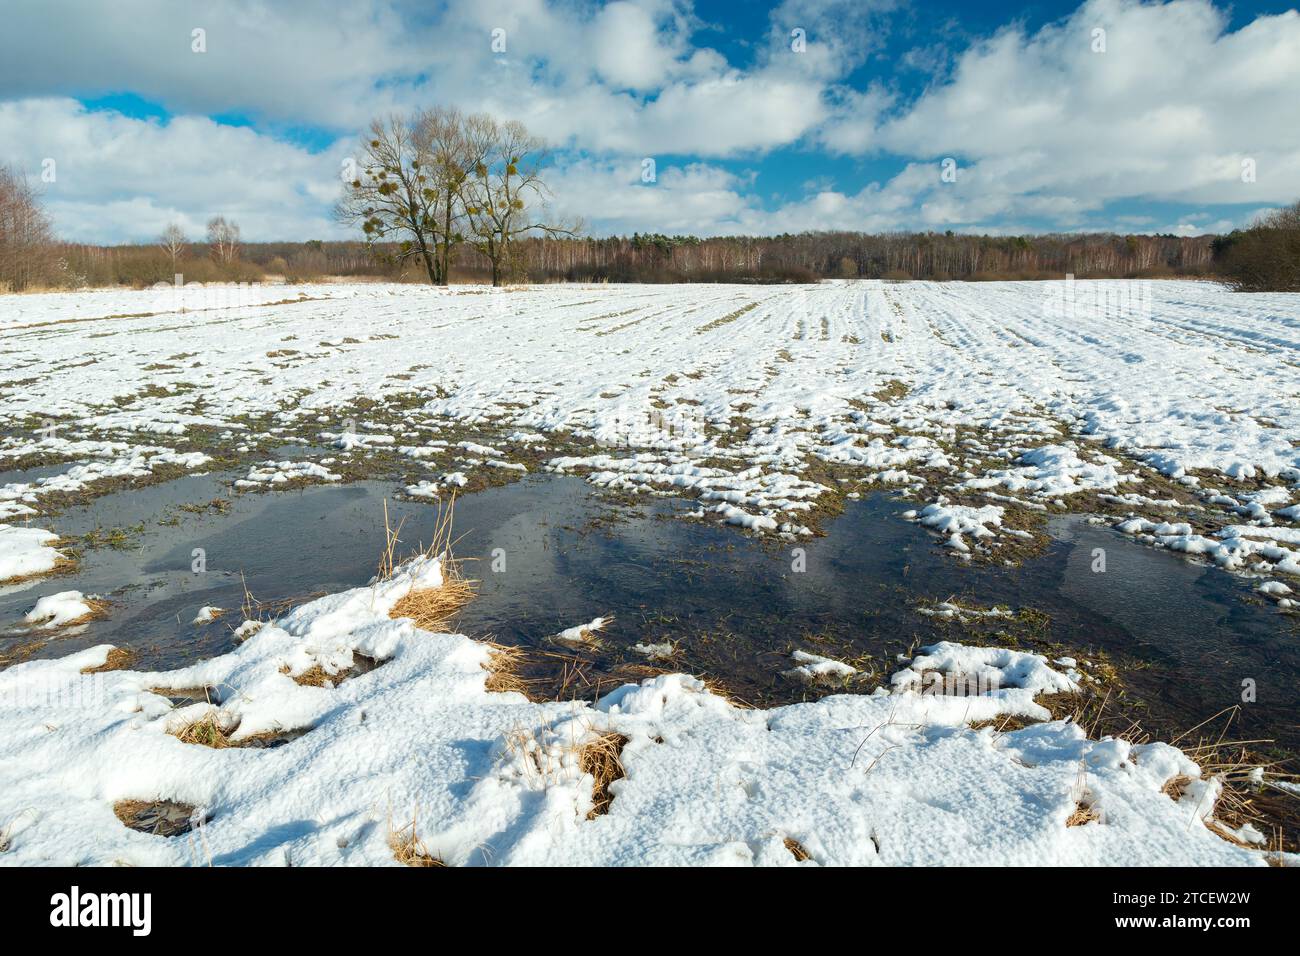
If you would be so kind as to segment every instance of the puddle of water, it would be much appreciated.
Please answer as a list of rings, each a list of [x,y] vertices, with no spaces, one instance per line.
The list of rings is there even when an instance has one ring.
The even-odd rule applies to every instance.
[[[963,638],[960,630],[915,613],[918,602],[956,598],[972,604],[1038,608],[1052,617],[1049,639],[1085,650],[1100,648],[1150,664],[1124,673],[1130,686],[1151,708],[1143,726],[1157,736],[1184,729],[1241,700],[1242,680],[1255,680],[1257,703],[1246,704],[1233,737],[1270,737],[1299,750],[1300,638],[1294,624],[1270,607],[1248,602],[1251,584],[1152,549],[1081,519],[1058,519],[1047,553],[1018,569],[960,565],[920,528],[896,517],[906,506],[881,495],[853,502],[822,539],[780,545],[748,538],[721,526],[671,517],[684,503],[652,498],[640,509],[612,506],[578,478],[531,476],[522,482],[469,495],[456,504],[457,553],[480,584],[479,597],[463,614],[458,629],[505,643],[538,646],[564,628],[614,614],[595,662],[597,675],[628,661],[645,662],[630,645],[677,641],[681,652],[667,666],[720,677],[740,698],[764,705],[821,695],[780,676],[796,647],[841,658],[871,654],[870,667],[886,673],[912,644]],[[33,656],[54,656],[107,641],[132,648],[137,668],[167,668],[231,649],[246,587],[261,602],[282,601],[364,584],[373,573],[384,542],[382,503],[394,487],[376,482],[230,497],[229,513],[182,514],[178,527],[156,524],[178,504],[225,496],[223,475],[208,475],[110,495],[60,516],[56,527],[64,533],[148,523],[133,550],[92,550],[77,573],[0,594],[0,647],[31,640],[33,633],[4,633],[41,594],[70,589],[110,595],[115,603],[109,618],[55,638]],[[433,505],[389,500],[390,521],[405,520],[403,540],[412,549],[432,531]],[[205,604],[230,611],[207,625],[190,623]],[[1107,572],[1092,572],[1095,548],[1106,550]],[[795,546],[806,551],[806,572],[793,571]],[[191,570],[199,548],[207,570]]]
[[[24,469],[0,470],[0,487],[9,484],[30,484],[45,478],[60,474],[74,466],[70,463],[36,466]]]

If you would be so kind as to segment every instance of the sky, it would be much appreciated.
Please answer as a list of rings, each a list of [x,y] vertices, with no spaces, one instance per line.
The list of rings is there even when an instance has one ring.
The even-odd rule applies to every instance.
[[[224,0],[220,3],[179,0],[6,0],[0,43],[0,160],[26,172],[65,239],[104,243],[151,241],[172,221],[198,239],[208,218],[220,214],[239,222],[246,240],[332,239],[354,235],[330,215],[359,135],[374,116],[440,104],[521,120],[551,145],[546,174],[556,215],[583,218],[588,234],[771,234],[812,230],[925,230],[1005,234],[1104,230],[1194,235],[1247,225],[1262,212],[1300,199],[1300,14],[1287,3],[1108,0],[1011,3],[946,0],[787,0],[774,4],[712,0],[345,0]]]

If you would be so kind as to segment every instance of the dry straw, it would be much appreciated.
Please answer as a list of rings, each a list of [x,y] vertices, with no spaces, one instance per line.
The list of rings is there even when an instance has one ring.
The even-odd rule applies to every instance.
[[[454,495],[445,508],[439,508],[436,516],[432,543],[416,555],[439,560],[442,582],[440,587],[418,589],[413,582],[409,591],[394,604],[389,615],[393,619],[409,618],[420,629],[433,632],[446,632],[460,610],[473,600],[477,582],[466,578],[461,571],[461,562],[451,553],[455,540],[452,535],[455,499]],[[384,506],[385,548],[380,558],[377,581],[391,581],[399,568],[398,549],[404,519],[395,527],[390,523],[386,500]]]

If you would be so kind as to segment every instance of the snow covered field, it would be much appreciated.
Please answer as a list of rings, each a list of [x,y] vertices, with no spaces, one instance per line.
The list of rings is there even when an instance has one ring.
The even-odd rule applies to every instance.
[[[6,298],[0,305],[4,347],[0,360],[0,463],[68,462],[65,473],[0,486],[0,519],[39,518],[42,498],[122,479],[208,466],[214,457],[258,454],[269,445],[326,446],[327,453],[250,461],[241,488],[341,479],[341,465],[397,455],[411,468],[410,495],[428,497],[464,485],[477,473],[498,480],[538,467],[584,475],[601,488],[685,495],[699,500],[698,517],[791,537],[809,534],[835,496],[880,486],[904,489],[925,507],[914,515],[962,555],[996,556],[1000,547],[1033,539],[1038,515],[1069,509],[1104,511],[1125,531],[1230,568],[1299,573],[1300,304],[1290,295],[1235,296],[1206,283],[852,283],[802,287],[724,286],[537,287],[507,291],[368,285],[275,287],[237,293],[281,304],[227,306],[235,294],[225,288],[185,290],[185,312],[94,320],[175,305],[174,292],[98,292]],[[0,579],[55,560],[36,540],[0,530]]]
[[[519,694],[485,690],[490,649],[463,636],[426,633],[388,614],[410,587],[438,584],[437,562],[417,561],[391,580],[319,599],[257,630],[235,651],[189,668],[160,674],[85,671],[105,664],[108,646],[0,671],[0,805],[6,864],[391,865],[395,844],[448,864],[924,864],[1263,865],[1263,855],[1232,845],[1205,828],[1220,785],[1169,745],[1088,740],[1077,723],[1050,722],[1004,733],[966,725],[1010,715],[1049,716],[1032,698],[1039,691],[1068,691],[1086,678],[1067,661],[1051,664],[1037,655],[945,643],[926,649],[874,696],[839,696],[767,711],[737,709],[693,678],[675,673],[624,686],[594,703],[531,703]],[[199,828],[167,839],[123,827],[113,813],[116,802],[162,800],[185,804]],[[584,746],[614,734],[620,742],[623,777],[609,784],[607,812],[593,815],[595,781],[583,759]],[[174,734],[209,719],[237,742],[262,733],[307,730],[278,749],[214,748],[178,739]],[[302,686],[293,679],[318,666],[344,674],[361,653],[381,666],[334,686]],[[986,694],[970,698],[927,693],[926,672],[977,678]],[[210,700],[173,706],[169,692],[207,687]],[[1165,789],[1175,779],[1186,781],[1175,800]]]
[[[911,500],[898,511],[932,531],[957,561],[1015,561],[1044,537],[1044,516],[1084,511],[1143,541],[1260,578],[1258,593],[1289,614],[1300,575],[1300,303],[1288,295],[1235,296],[1206,283],[851,283],[810,286],[550,286],[504,291],[363,285],[93,293],[0,298],[0,473],[0,578],[38,598],[58,593],[60,507],[107,490],[203,470],[230,470],[247,493],[372,474],[401,475],[394,489],[422,500],[539,470],[578,474],[604,490],[691,498],[694,517],[796,542],[816,532],[846,497],[886,487]],[[994,670],[1004,689],[973,700],[915,694],[903,678],[877,696],[839,696],[771,711],[740,711],[680,674],[614,692],[593,705],[541,704],[483,689],[485,647],[459,635],[430,635],[388,618],[393,584],[323,598],[256,632],[234,652],[177,673],[78,673],[105,662],[107,647],[0,671],[0,841],[12,846],[0,862],[384,862],[391,828],[416,817],[420,839],[445,862],[795,862],[787,836],[818,862],[1263,862],[1191,822],[1211,813],[1215,786],[1171,747],[1087,740],[1074,724],[1044,723],[1005,733],[966,725],[1012,713],[1037,717],[1034,692],[1067,690],[1082,674],[1030,655],[942,645],[911,667],[957,673]],[[123,828],[112,803],[164,798],[199,807],[210,818],[199,835],[165,841]],[[627,738],[610,812],[587,820],[593,797],[578,754],[584,741],[605,733]],[[207,749],[165,733],[210,712],[236,736],[311,728],[277,749]],[[333,688],[299,686],[291,678],[314,665],[347,666],[357,653],[384,663]],[[217,687],[213,702],[177,708],[155,689]],[[1192,778],[1175,801],[1161,789],[1176,776]],[[801,663],[813,677],[836,666],[816,657]],[[1066,827],[1080,807],[1098,818]]]

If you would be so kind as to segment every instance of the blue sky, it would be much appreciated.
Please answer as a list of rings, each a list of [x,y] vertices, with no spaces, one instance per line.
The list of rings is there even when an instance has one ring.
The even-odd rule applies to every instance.
[[[591,234],[643,232],[768,233],[809,229],[925,229],[1004,233],[1102,229],[1189,234],[1226,230],[1300,196],[1300,16],[1285,3],[1111,0],[1018,4],[891,0],[789,0],[771,5],[710,0],[519,0],[352,0],[348,3],[233,1],[217,5],[177,0],[122,0],[112,5],[11,0],[0,46],[0,158],[25,170],[40,187],[62,236],[90,241],[148,241],[174,220],[196,236],[211,214],[236,218],[249,239],[331,238],[348,235],[329,216],[342,165],[371,115],[441,103],[522,120],[551,142],[552,203],[566,215],[583,217]],[[641,181],[645,159],[655,163],[655,181]]]

